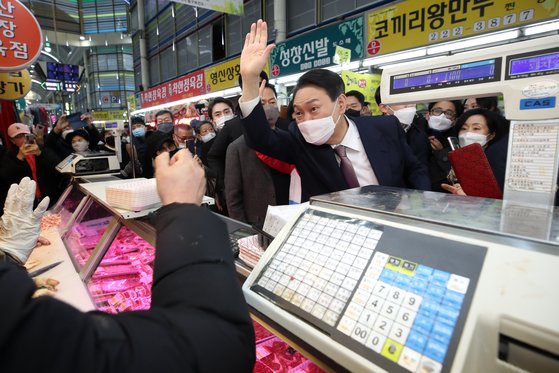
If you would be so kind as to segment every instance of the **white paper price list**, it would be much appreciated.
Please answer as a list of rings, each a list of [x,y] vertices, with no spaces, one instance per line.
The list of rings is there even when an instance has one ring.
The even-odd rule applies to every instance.
[[[512,150],[508,160],[510,169],[507,181],[508,188],[516,191],[535,192],[543,192],[548,193],[552,191],[556,181],[553,179],[554,169],[558,148],[559,122],[547,122],[536,123],[513,123]]]

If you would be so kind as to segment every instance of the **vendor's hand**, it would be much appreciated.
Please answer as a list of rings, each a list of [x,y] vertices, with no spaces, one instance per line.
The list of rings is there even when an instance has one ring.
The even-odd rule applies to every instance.
[[[170,160],[168,152],[164,152],[155,158],[155,164],[157,187],[158,192],[163,205],[174,203],[186,203],[200,205],[205,191],[205,187],[206,183],[204,170],[192,156],[187,149],[179,150]]]
[[[7,195],[4,208],[4,214],[1,218],[0,225],[0,249],[10,254],[18,259],[21,263],[25,263],[32,250],[36,245],[38,240],[40,229],[40,221],[50,202],[48,197],[44,198],[33,212],[33,203],[35,198],[36,182],[26,177],[18,184],[12,184]]]
[[[270,54],[275,45],[273,44],[267,45],[268,34],[267,33],[267,24],[260,19],[256,24],[252,23],[250,31],[246,36],[244,46],[240,58],[240,72],[243,82],[243,91],[241,100],[246,102],[256,98],[258,94],[258,85],[260,78],[260,74],[268,62]]]
[[[59,119],[53,130],[55,133],[60,135],[63,132],[69,129],[70,129],[70,123],[68,120],[66,115],[62,115]]]
[[[453,194],[458,195],[466,196],[466,193],[465,193],[460,185],[461,184],[456,184],[452,185],[443,183],[444,184],[441,184],[442,189],[443,189]]]
[[[434,136],[429,136],[429,139],[432,150],[435,151],[442,150],[443,148],[443,146],[441,142]]]

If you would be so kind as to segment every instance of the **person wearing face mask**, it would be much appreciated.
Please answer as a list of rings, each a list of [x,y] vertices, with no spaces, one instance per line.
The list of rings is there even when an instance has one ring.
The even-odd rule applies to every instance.
[[[47,148],[37,144],[27,125],[20,123],[15,123],[8,126],[7,133],[9,143],[7,143],[8,148],[0,162],[0,209],[4,209],[4,202],[8,191],[11,184],[18,183],[25,177],[28,177],[36,182],[38,186],[35,193],[37,203],[43,197],[50,196],[50,205],[56,203],[65,186],[65,179],[55,168],[60,161],[54,152]]]
[[[406,134],[406,139],[410,147],[415,155],[421,163],[428,167],[431,150],[430,142],[427,133],[427,124],[424,118],[417,115],[416,104],[393,105],[389,105],[382,103],[380,91],[380,87],[378,87],[375,93],[375,99],[378,106],[383,115],[392,115],[397,118]]]
[[[301,201],[306,201],[312,196],[367,185],[378,185],[398,187],[408,187],[426,190],[430,188],[427,170],[413,154],[406,141],[405,135],[396,118],[391,116],[357,117],[345,117],[346,101],[343,81],[337,74],[325,69],[307,71],[298,81],[293,93],[293,118],[296,122],[290,124],[289,131],[275,131],[265,124],[265,114],[259,97],[258,74],[266,64],[274,45],[267,45],[266,22],[260,21],[252,25],[240,58],[240,72],[243,78],[243,89],[239,104],[244,117],[245,138],[249,147],[273,158],[295,165],[301,177]]]
[[[194,131],[190,125],[186,124],[180,124],[174,127],[173,135],[173,139],[175,142],[175,144],[179,150],[182,149],[188,148],[192,154],[196,154],[194,142],[195,140]]]
[[[217,176],[216,181],[216,188],[218,195],[216,205],[221,214],[227,215],[224,188],[225,159],[228,146],[243,134],[242,125],[238,116],[234,114],[233,104],[230,100],[220,97],[216,97],[210,103],[208,109],[208,115],[210,119],[214,124],[217,135],[207,155],[209,167]]]
[[[90,147],[89,149],[90,140],[89,136],[87,132],[81,129],[72,132],[66,136],[66,141],[70,143],[74,153],[81,155],[85,155],[90,154]]]
[[[502,191],[503,189],[506,169],[508,146],[509,123],[505,118],[494,112],[486,109],[479,108],[466,111],[456,122],[456,133],[461,147],[467,146],[478,142],[484,150],[494,175]],[[456,188],[445,183],[442,186],[443,189],[457,194]]]
[[[350,117],[357,117],[361,116],[361,113],[365,104],[365,96],[360,92],[355,90],[351,90],[353,91],[346,92],[347,101],[346,110],[345,114]]]
[[[152,159],[148,153],[147,148],[152,149],[157,146],[155,145],[156,138],[160,137],[159,135],[166,134],[170,135],[173,133],[174,123],[174,117],[172,112],[168,110],[159,110],[155,115],[156,130],[149,137],[145,137],[146,152],[143,158],[144,160],[142,164],[143,168],[143,176],[147,178],[151,178],[154,176],[154,172],[152,164]],[[155,135],[157,135],[153,139],[151,138]]]
[[[431,152],[429,159],[429,170],[432,186],[432,190],[440,192],[445,190],[441,188],[441,184],[446,182],[451,168],[448,153],[451,149],[448,141],[448,137],[456,136],[454,126],[456,119],[462,114],[463,108],[460,101],[455,101],[441,100],[441,101],[429,103],[428,107],[428,111],[425,116],[428,123],[428,130]]]
[[[56,122],[53,128],[44,140],[44,145],[55,153],[61,161],[75,151],[72,148],[71,143],[67,140],[67,136],[74,131],[65,115],[62,115]],[[82,114],[81,118],[88,124],[80,130],[86,131],[89,138],[89,150],[95,151],[98,150],[98,143],[101,137],[98,130],[93,126],[91,114],[88,113]]]
[[[290,176],[293,166],[255,151],[248,147],[244,136],[241,136],[230,145],[227,150],[225,173],[225,188],[227,208],[230,217],[262,228],[266,214],[268,205],[285,205],[289,203]],[[271,129],[275,131],[283,131],[275,126],[279,121],[279,110],[274,87],[264,82],[259,96],[265,113],[267,122]]]

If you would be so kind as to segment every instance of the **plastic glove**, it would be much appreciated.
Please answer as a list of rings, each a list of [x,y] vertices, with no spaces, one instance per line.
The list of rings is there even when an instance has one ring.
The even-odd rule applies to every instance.
[[[31,252],[37,243],[40,231],[40,221],[48,206],[51,200],[46,196],[33,212],[33,204],[35,196],[36,182],[26,177],[18,184],[12,184],[8,192],[4,208],[4,214],[1,218],[0,223],[0,250],[8,253],[17,258],[21,263],[25,263]]]

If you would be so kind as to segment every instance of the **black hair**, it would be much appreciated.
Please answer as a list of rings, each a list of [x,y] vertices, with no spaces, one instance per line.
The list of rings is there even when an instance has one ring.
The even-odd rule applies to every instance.
[[[375,101],[379,107],[382,102],[380,91],[380,85],[379,85],[376,90],[375,93]]]
[[[199,134],[200,134],[202,126],[208,124],[213,128],[215,132],[215,129],[212,122],[205,120],[207,121],[202,121],[197,124],[196,129],[196,133]]]
[[[260,74],[260,81],[265,80],[266,80],[267,83],[269,83],[269,78],[266,72],[265,71],[261,71]],[[238,84],[241,89],[242,89],[243,84],[242,83],[242,77],[239,73],[238,80]]]
[[[495,133],[494,138],[487,144],[489,145],[495,141],[503,137],[508,135],[509,132],[510,122],[500,115],[490,110],[481,108],[477,108],[475,109],[469,110],[459,117],[456,122],[454,127],[455,135],[457,137],[462,126],[471,116],[476,115],[480,115],[484,117],[486,121],[488,129],[490,134]]]
[[[437,101],[429,103],[428,106],[428,111],[430,112],[437,102],[448,101],[453,103],[455,107],[456,117],[457,118],[461,116],[463,112],[463,105],[461,101],[457,100],[448,100],[442,99]]]
[[[295,98],[298,91],[302,88],[309,86],[314,86],[325,90],[332,101],[335,101],[339,96],[345,92],[344,82],[339,75],[329,70],[323,69],[315,69],[309,71],[300,77],[293,92],[293,99]]]
[[[352,90],[348,92],[347,91],[345,95],[347,96],[351,96],[356,98],[363,107],[365,104],[365,96],[360,92],[356,90]]]
[[[131,125],[138,124],[146,125],[145,124],[145,122],[143,118],[139,116],[133,116],[130,121]]]
[[[501,113],[498,107],[498,97],[496,96],[492,96],[490,97],[483,97],[475,98],[478,106],[480,108],[486,109],[495,112],[499,114],[501,114]],[[467,99],[463,100],[463,104],[464,106],[467,100]]]
[[[275,88],[274,85],[267,83],[265,84],[265,88],[268,88],[272,90],[275,97],[277,98],[277,93]]]
[[[213,109],[215,105],[219,103],[223,103],[230,107],[232,111],[233,110],[234,110],[233,104],[231,100],[221,97],[216,97],[209,103],[208,110],[208,115],[210,119],[213,119]]]
[[[173,121],[174,117],[173,113],[169,110],[161,110],[157,112],[155,116],[155,119],[160,116],[168,113]]]

